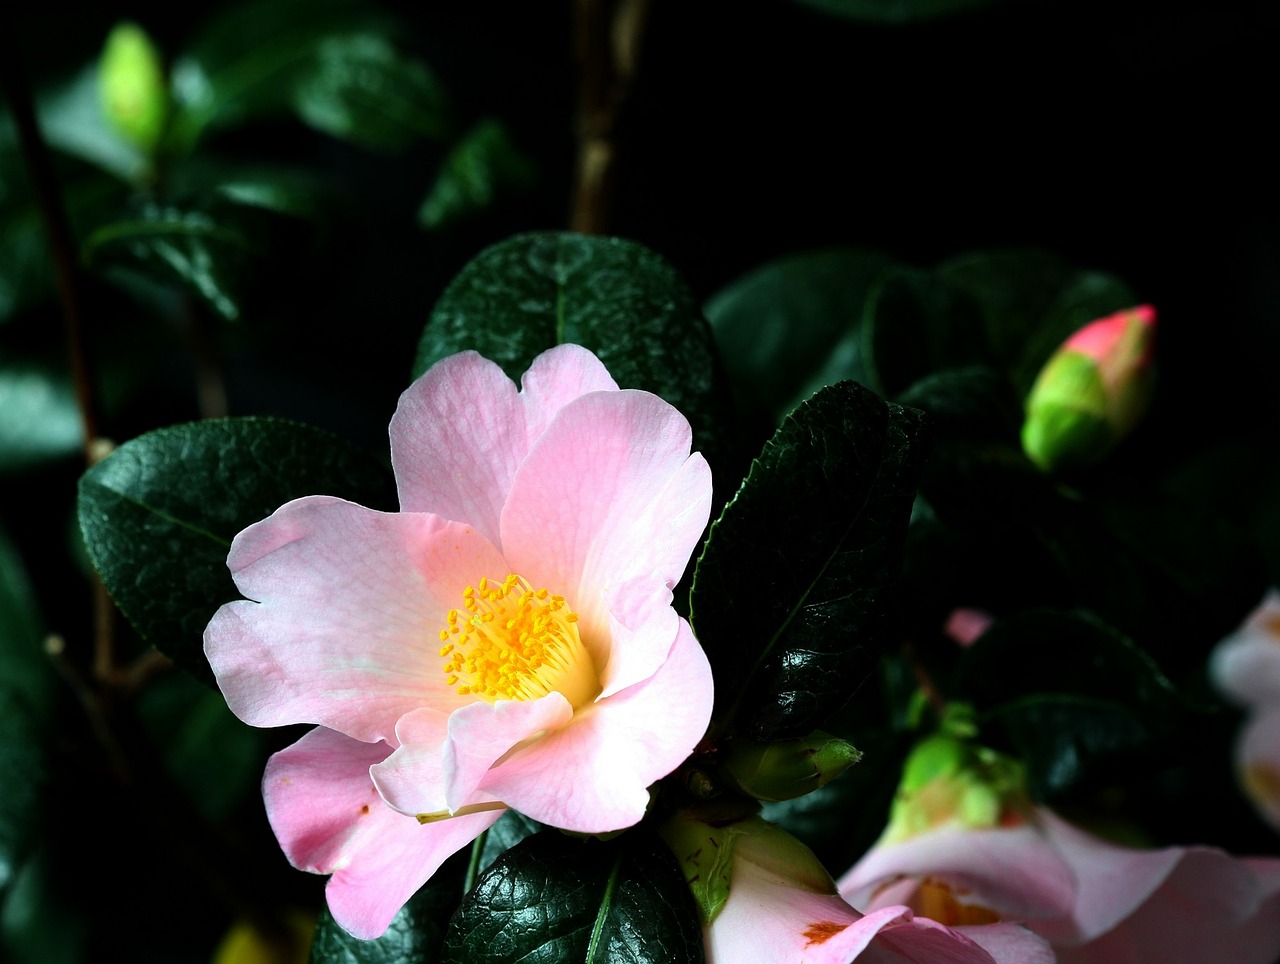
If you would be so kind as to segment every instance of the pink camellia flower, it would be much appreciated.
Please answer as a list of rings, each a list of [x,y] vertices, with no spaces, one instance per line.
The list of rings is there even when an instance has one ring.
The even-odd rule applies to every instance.
[[[1241,786],[1259,813],[1275,827],[1280,828],[1280,591],[1273,588],[1239,628],[1216,647],[1211,660],[1211,673],[1219,688],[1246,709],[1246,719],[1236,745],[1236,767]]]
[[[967,922],[1019,921],[1050,941],[1062,964],[1202,964],[1221,961],[1236,964],[1274,964],[1280,954],[1280,859],[1238,859],[1210,847],[1173,847],[1157,850],[1141,850],[1113,845],[1073,827],[1045,808],[1032,808],[1020,821],[981,830],[952,824],[872,848],[839,882],[840,894],[872,914],[882,908],[904,905],[967,933]]]
[[[300,869],[331,875],[326,894],[334,919],[356,937],[375,938],[443,860],[482,833],[508,806],[555,827],[591,834],[632,826],[646,813],[649,785],[677,767],[698,743],[709,720],[713,693],[709,665],[690,628],[671,606],[672,592],[708,520],[712,486],[706,461],[690,451],[691,427],[673,407],[650,393],[619,389],[596,357],[582,347],[564,345],[536,357],[518,390],[497,365],[470,351],[442,360],[405,391],[390,425],[391,453],[402,511],[388,514],[322,495],[295,500],[236,536],[227,562],[244,599],[222,606],[205,631],[205,652],[232,711],[252,726],[315,723],[319,727],[271,759],[263,781],[269,820],[289,860]]]
[[[1050,964],[1055,959],[1046,942],[1021,926],[998,923],[958,930],[918,915],[905,904],[881,904],[864,915],[839,896],[834,883],[812,852],[790,835],[757,818],[744,822],[744,832],[734,836],[727,899],[709,926],[704,929],[708,964],[847,964],[854,960],[870,964]]]

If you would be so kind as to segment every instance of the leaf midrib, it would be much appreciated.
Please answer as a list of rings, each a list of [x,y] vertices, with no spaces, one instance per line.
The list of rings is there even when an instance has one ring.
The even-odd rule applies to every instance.
[[[596,954],[600,947],[601,936],[608,913],[611,908],[623,857],[621,849],[615,859],[606,883],[605,891],[601,901],[585,956],[585,964],[594,964],[597,960]]]
[[[160,518],[165,521],[208,539],[223,548],[229,549],[232,541],[168,513],[123,491],[116,489],[96,480],[86,479],[85,486],[108,493]]]
[[[814,577],[805,588],[759,654],[750,670],[743,679],[734,702],[725,716],[725,726],[731,725],[754,679],[793,620],[804,606],[817,585],[821,582],[835,557],[840,553],[845,542],[865,511],[884,470],[885,462],[884,454],[888,443],[888,431],[892,421],[892,412],[887,412],[885,438],[880,448],[880,456],[875,473],[866,490],[862,501],[828,554]]]

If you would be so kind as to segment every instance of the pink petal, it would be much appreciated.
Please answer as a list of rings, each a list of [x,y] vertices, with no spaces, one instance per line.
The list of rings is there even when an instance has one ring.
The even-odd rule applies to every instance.
[[[1259,706],[1280,701],[1280,592],[1273,588],[1268,591],[1261,604],[1251,613],[1237,630],[1220,642],[1213,652],[1210,665],[1211,675],[1219,688],[1241,704]]]
[[[1262,816],[1280,830],[1280,701],[1266,710],[1258,712],[1246,721],[1237,743],[1235,756],[1237,771],[1246,794]]]
[[[797,961],[814,962],[833,960],[846,964],[875,935],[875,920],[863,933],[855,932],[853,942],[845,938],[832,956],[822,945],[843,934],[847,927],[865,919],[834,894],[815,892],[791,885],[791,881],[738,856],[735,851],[730,889],[727,900],[710,926],[704,930],[708,964],[774,964]],[[890,919],[907,908],[894,908]]]
[[[618,391],[618,386],[604,366],[594,354],[579,345],[565,344],[551,348],[536,357],[521,380],[528,437],[532,442],[542,435],[554,417],[565,405],[584,394],[597,391]]]
[[[587,394],[565,405],[534,445],[516,475],[502,518],[502,546],[515,572],[566,597],[581,618],[584,642],[601,658],[606,652],[597,635],[608,630],[603,595],[608,589],[636,576],[650,576],[674,588],[708,520],[711,494],[710,472],[700,455],[690,455],[691,429],[682,415],[658,397],[638,390]]]
[[[986,951],[997,964],[1053,964],[1058,958],[1049,942],[1020,924],[996,924],[954,927],[955,931],[962,934]]]
[[[516,387],[499,366],[470,350],[438,361],[402,394],[390,426],[391,458],[403,512],[428,512],[476,527],[493,545],[500,545],[500,516],[516,471],[528,448],[524,411]]]
[[[1054,847],[1048,842],[1033,821],[1018,827],[981,830],[945,828],[909,838],[898,843],[873,847],[839,882],[840,893],[855,906],[868,910],[903,899],[899,893],[879,890],[883,885],[900,877],[918,878],[939,877],[970,891],[965,900],[994,909],[1007,919],[1069,918],[1075,897],[1075,878]]]
[[[380,795],[389,807],[409,816],[448,810],[443,759],[448,727],[449,713],[433,707],[422,707],[401,718],[396,725],[396,735],[400,744],[387,758],[371,766],[370,776]]]
[[[1000,964],[983,948],[961,932],[925,918],[915,917],[907,908],[886,908],[868,915],[854,927],[866,932],[874,925],[873,940],[865,952],[857,958],[867,964],[982,964]],[[1030,940],[1019,948],[1031,951],[1032,957],[1006,958],[1009,964],[1032,964],[1039,961],[1054,962],[1051,950],[1046,958],[1047,943],[1029,934]],[[823,958],[835,964],[845,957]],[[899,916],[889,917],[892,911],[899,911]],[[863,935],[859,933],[855,939],[861,939]]]
[[[673,594],[665,584],[651,577],[638,577],[612,587],[605,594],[611,644],[607,661],[603,667],[598,667],[603,689],[600,696],[606,698],[634,684],[649,678],[666,659],[679,630],[680,618],[672,606]]]
[[[1031,923],[1035,929],[1055,943],[1087,941],[1109,930],[1144,904],[1165,882],[1178,866],[1186,852],[1176,848],[1157,850],[1136,850],[1111,844],[1075,828],[1047,809],[1038,810],[1040,827],[1079,882],[1070,918]]]
[[[448,804],[452,810],[470,802],[491,766],[525,740],[546,738],[539,735],[545,732],[549,735],[568,723],[574,715],[573,708],[562,694],[554,692],[536,700],[520,701],[501,700],[493,704],[479,702],[457,710],[449,720],[449,736],[445,748]]]
[[[403,904],[430,878],[446,858],[476,838],[500,816],[499,812],[476,814],[424,826],[384,805],[369,779],[369,768],[390,752],[385,744],[363,744],[320,727],[269,759],[262,787],[269,821],[289,861],[300,870],[332,875],[325,892],[334,921],[360,939],[380,937]]]
[[[1058,947],[1059,960],[1067,964],[1092,964],[1101,960],[1113,964],[1143,964],[1156,960],[1163,964],[1202,964],[1209,961],[1237,964],[1272,964],[1280,953],[1280,903],[1267,899],[1249,866],[1215,849],[1197,847],[1180,851],[1180,860],[1154,892],[1113,928],[1079,947]]]
[[[1227,946],[1235,949],[1231,953],[1234,958],[1243,962],[1269,960],[1280,960],[1280,858],[1243,858],[1239,861],[1253,875],[1258,888],[1258,902],[1251,915],[1231,936]]]
[[[311,497],[291,502],[235,537],[228,561],[238,588],[253,601],[231,602],[218,610],[205,632],[205,652],[230,707],[245,722],[259,726],[315,722],[362,740],[395,742],[394,723],[400,716],[427,702],[453,707],[463,701],[445,682],[437,637],[449,608],[459,605],[464,587],[479,577],[504,572],[505,562],[489,542],[473,528],[425,514],[378,512],[329,497]]]
[[[864,917],[833,893],[816,892],[794,885],[784,876],[735,855],[729,898],[710,927],[705,930],[708,964],[771,964],[802,961],[806,964],[848,964],[851,960],[932,964],[992,964],[992,958],[977,945],[953,931],[931,921],[914,919],[906,906],[885,907]]]
[[[684,620],[665,663],[650,679],[576,712],[571,721],[495,765],[485,777],[479,788],[532,818],[556,827],[587,833],[607,832],[635,824],[644,814],[649,798],[646,787],[684,762],[703,735],[711,714],[712,680],[708,661]]]

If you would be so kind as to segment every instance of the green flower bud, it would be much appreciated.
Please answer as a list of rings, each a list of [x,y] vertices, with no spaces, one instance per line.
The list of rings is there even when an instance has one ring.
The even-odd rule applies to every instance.
[[[972,829],[983,829],[1003,825],[1017,819],[1028,805],[1023,768],[1017,761],[944,731],[922,740],[908,756],[882,842],[896,842],[943,826],[958,825]]]
[[[166,76],[159,52],[143,29],[135,23],[125,21],[116,25],[108,36],[99,65],[99,91],[104,112],[111,125],[125,138],[148,153],[154,151],[163,135],[169,109],[169,96]]]
[[[742,739],[734,739],[723,765],[726,772],[743,791],[758,799],[772,801],[789,800],[806,794],[823,786],[861,758],[861,752],[847,742],[818,730],[803,739],[766,743]]]
[[[1052,356],[1041,371],[1027,399],[1021,442],[1028,457],[1045,471],[1091,464],[1105,456],[1139,421],[1150,398],[1152,383],[1151,354],[1155,328],[1155,310],[1145,305],[1096,320],[1073,334]]]
[[[673,852],[691,890],[703,924],[708,927],[724,905],[729,893],[734,848],[738,838],[755,820],[752,814],[732,805],[703,804],[692,809],[678,812],[659,827],[658,832]]]
[[[790,888],[813,893],[834,894],[835,887],[830,875],[812,852],[792,835],[757,816],[731,806],[701,805],[692,809],[677,812],[658,828],[658,832],[674,853],[690,887],[704,927],[710,926],[727,901],[731,887],[735,858],[744,859],[769,874],[786,881]]]

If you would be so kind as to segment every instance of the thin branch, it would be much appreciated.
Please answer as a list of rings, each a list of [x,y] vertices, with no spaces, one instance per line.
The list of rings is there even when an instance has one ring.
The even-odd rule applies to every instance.
[[[651,0],[576,0],[574,47],[580,67],[578,114],[578,154],[569,224],[573,230],[595,234],[604,233],[610,220],[618,166],[618,130],[623,111],[633,88]]]
[[[925,697],[938,719],[944,719],[947,707],[947,702],[942,692],[919,657],[915,644],[911,639],[905,639],[902,645],[902,650],[912,670],[917,682],[918,687]]]
[[[47,236],[63,313],[68,352],[77,402],[82,424],[86,464],[92,464],[99,422],[79,306],[76,248],[49,151],[36,119],[31,92],[15,44],[15,33],[7,18],[0,14],[0,82],[10,106],[22,151]]]
[[[25,162],[45,229],[62,309],[67,350],[83,436],[85,465],[92,466],[110,451],[110,443],[99,437],[100,419],[80,308],[77,249],[49,150],[36,119],[33,98],[15,42],[16,34],[7,16],[0,13],[0,83],[10,107]],[[95,576],[93,585],[94,641],[94,674],[97,679],[108,679],[114,671],[113,641],[116,612],[100,580]]]

